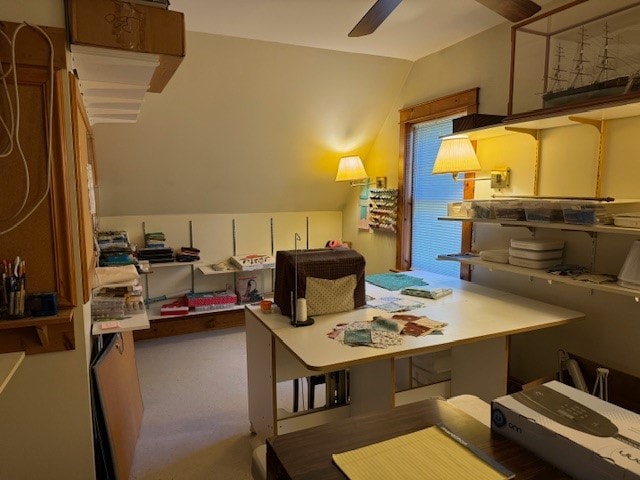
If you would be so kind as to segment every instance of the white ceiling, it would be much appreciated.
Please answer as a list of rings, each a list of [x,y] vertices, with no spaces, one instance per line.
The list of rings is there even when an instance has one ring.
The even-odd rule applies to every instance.
[[[170,9],[183,12],[187,30],[334,50],[406,59],[414,61],[503,22],[504,18],[473,0],[404,0],[372,35],[356,38],[348,38],[348,33],[373,4],[375,0],[171,0]],[[550,0],[541,0],[539,4],[546,3]]]

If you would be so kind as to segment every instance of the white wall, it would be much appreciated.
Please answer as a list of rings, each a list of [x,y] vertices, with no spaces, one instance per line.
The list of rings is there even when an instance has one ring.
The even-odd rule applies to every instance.
[[[41,479],[64,480],[86,480],[94,477],[91,419],[88,375],[87,328],[85,321],[85,307],[81,306],[74,311],[76,349],[72,351],[27,356],[3,392],[0,396],[0,478],[15,480]],[[64,13],[62,0],[31,0],[27,2],[16,2],[12,0],[0,0],[1,20],[18,22],[25,21],[41,25],[64,27]],[[77,225],[75,192],[72,192],[71,205],[74,231]],[[79,265],[79,248],[75,234],[74,247],[75,262]],[[73,167],[73,158],[70,158],[69,184],[74,186]],[[70,116],[66,111],[66,126],[70,129]],[[67,138],[67,151],[72,153],[72,146]],[[81,282],[78,272],[76,279],[78,286]]]

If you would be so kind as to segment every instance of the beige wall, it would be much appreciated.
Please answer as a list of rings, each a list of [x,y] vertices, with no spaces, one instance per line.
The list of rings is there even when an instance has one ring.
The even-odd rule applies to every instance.
[[[27,356],[3,392],[0,396],[0,478],[15,480],[39,479],[64,480],[85,480],[93,478],[94,470],[88,372],[87,333],[88,327],[85,323],[84,307],[78,307],[74,313],[76,347],[74,351]],[[26,2],[18,2],[11,0],[0,0],[1,20],[18,22],[27,21],[34,24],[64,27],[63,0],[30,0]],[[76,242],[74,246],[75,262],[79,265],[79,248]],[[71,206],[75,225],[75,197],[72,191]],[[70,185],[74,185],[73,171],[70,167],[69,174]],[[72,146],[67,138],[67,149],[70,153]],[[65,112],[68,127],[70,120],[69,112]]]
[[[339,157],[344,154],[357,154],[366,157],[411,65],[408,61],[189,32],[187,36],[187,55],[164,91],[146,96],[138,122],[134,124],[99,124],[94,127],[99,171],[99,215],[195,213],[241,213],[281,211],[341,210],[350,187],[334,181]]]

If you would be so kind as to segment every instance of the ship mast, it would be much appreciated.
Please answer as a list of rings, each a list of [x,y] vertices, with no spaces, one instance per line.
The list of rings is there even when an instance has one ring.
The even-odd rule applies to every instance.
[[[561,45],[558,43],[556,51],[556,63],[552,75],[548,77],[550,86],[547,88],[547,92],[555,92],[564,90],[563,85],[567,80],[561,77],[565,70],[561,68],[562,59],[564,58],[564,51]]]
[[[598,71],[593,83],[596,83],[602,80],[605,81],[609,79],[609,72],[613,72],[615,69],[612,63],[613,57],[609,53],[609,41],[611,40],[608,29],[608,24],[605,24],[604,28],[603,43],[602,53],[599,56],[599,62],[596,66]]]
[[[585,64],[591,62],[586,59],[584,49],[588,45],[585,41],[585,29],[583,25],[580,29],[580,41],[578,45],[578,49],[574,61],[574,67],[571,73],[573,74],[573,78],[569,86],[570,89],[584,85],[583,77],[590,75],[585,72]]]

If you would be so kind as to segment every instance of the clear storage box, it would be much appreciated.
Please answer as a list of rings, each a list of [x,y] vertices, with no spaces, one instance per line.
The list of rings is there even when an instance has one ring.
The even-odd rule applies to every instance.
[[[556,222],[564,222],[562,203],[557,201],[550,201],[540,200],[538,201],[525,201],[524,204],[525,215],[527,221]]]
[[[502,220],[511,220],[520,221],[526,219],[523,202],[518,200],[502,200],[500,201],[494,201],[493,206],[495,213],[495,218]]]
[[[628,200],[628,201],[605,202],[589,201],[569,201],[563,202],[563,214],[565,223],[576,224],[585,224],[589,225],[598,224],[613,224],[614,214],[625,213],[637,211],[640,206],[640,202]]]
[[[475,200],[471,202],[471,218],[496,219],[495,214],[493,206],[493,202],[489,200]]]

